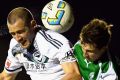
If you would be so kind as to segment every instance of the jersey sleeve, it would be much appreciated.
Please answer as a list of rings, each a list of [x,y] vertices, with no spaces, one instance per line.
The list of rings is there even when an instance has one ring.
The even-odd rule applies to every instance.
[[[64,63],[65,62],[72,62],[76,61],[76,60],[73,54],[72,45],[70,41],[62,35],[57,33],[55,34],[54,34],[56,41],[59,41],[57,42],[61,43],[59,48],[58,49],[56,53],[58,54],[56,55],[60,62],[60,64]]]
[[[73,51],[71,47],[69,42],[66,43],[61,47],[59,55],[59,59],[61,64],[65,62],[75,62],[76,60],[73,54]]]
[[[10,47],[8,51],[8,55],[5,63],[5,67],[4,68],[7,73],[16,73],[21,71],[22,69],[22,64],[19,62],[18,57],[17,59],[14,55],[13,57],[12,51],[13,45],[14,47],[17,42],[13,39],[12,39],[10,43]]]

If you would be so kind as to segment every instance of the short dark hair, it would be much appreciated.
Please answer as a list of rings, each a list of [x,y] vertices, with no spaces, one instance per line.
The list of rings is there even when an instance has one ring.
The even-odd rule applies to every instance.
[[[20,7],[13,9],[8,15],[7,19],[7,23],[12,24],[14,24],[15,23],[17,19],[21,19],[27,24],[32,20],[34,19],[32,14],[27,8],[21,7]]]
[[[110,29],[112,25],[108,25],[107,22],[106,22],[103,20],[98,19],[94,19],[92,20],[86,25],[82,28],[80,35],[80,37],[82,37],[83,42],[86,43],[95,44],[97,48],[101,49],[102,47],[106,46],[109,42],[111,37],[111,33]]]

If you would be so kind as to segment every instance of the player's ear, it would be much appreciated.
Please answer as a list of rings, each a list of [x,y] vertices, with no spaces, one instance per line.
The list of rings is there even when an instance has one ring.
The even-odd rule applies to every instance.
[[[34,29],[37,24],[35,20],[31,20],[31,25]]]

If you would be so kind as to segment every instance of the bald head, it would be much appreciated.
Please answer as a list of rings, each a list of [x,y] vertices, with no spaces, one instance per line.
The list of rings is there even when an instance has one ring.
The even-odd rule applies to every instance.
[[[11,24],[11,25],[15,23],[18,19],[22,19],[26,24],[26,25],[30,23],[32,19],[33,20],[34,19],[32,13],[27,9],[23,7],[19,7],[14,9],[8,14],[7,20],[7,24]]]

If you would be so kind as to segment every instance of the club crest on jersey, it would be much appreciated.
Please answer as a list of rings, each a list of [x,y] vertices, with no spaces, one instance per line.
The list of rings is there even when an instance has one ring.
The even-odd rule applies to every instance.
[[[40,58],[40,53],[39,52],[35,52],[33,55],[34,57],[39,58]]]
[[[94,76],[95,73],[93,72],[92,71],[89,75],[89,80],[93,80]]]
[[[46,56],[42,55],[38,52],[35,52],[33,55],[34,60],[38,63],[46,63],[47,62],[49,58]]]

